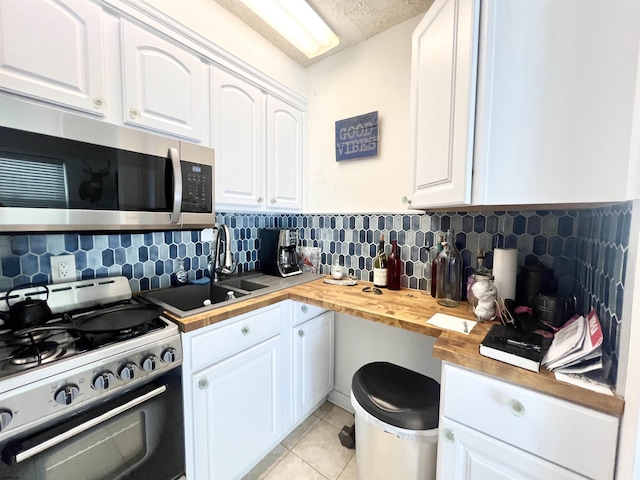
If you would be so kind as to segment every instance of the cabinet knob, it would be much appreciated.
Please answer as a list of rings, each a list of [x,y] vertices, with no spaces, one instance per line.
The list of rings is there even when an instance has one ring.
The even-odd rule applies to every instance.
[[[455,435],[452,429],[448,428],[443,430],[443,436],[446,442],[453,443],[455,440]]]
[[[263,203],[264,199],[263,197],[258,197],[257,200],[258,203]]]
[[[95,108],[102,109],[105,107],[106,102],[103,98],[99,97],[95,97],[93,100],[93,104]]]
[[[411,199],[406,196],[403,196],[401,200],[403,204],[407,205],[411,205]]]
[[[512,399],[509,406],[511,411],[513,415],[517,417],[521,417],[524,416],[525,412],[525,408],[523,404],[519,401],[515,399]]]
[[[137,119],[140,118],[141,115],[139,110],[133,107],[129,109],[129,117],[133,119]]]
[[[275,198],[271,198],[270,201],[271,204],[275,204],[276,203],[276,199]]]
[[[208,380],[205,378],[201,378],[198,383],[198,387],[203,390],[207,388],[208,388],[209,384]]]
[[[305,334],[303,330],[299,330],[298,332],[298,336],[300,337],[304,337]]]
[[[303,313],[307,313],[308,311],[308,306],[306,305],[302,305],[301,310]]]
[[[247,335],[250,333],[250,328],[247,326],[243,326],[241,329],[241,331],[242,335],[246,336]]]

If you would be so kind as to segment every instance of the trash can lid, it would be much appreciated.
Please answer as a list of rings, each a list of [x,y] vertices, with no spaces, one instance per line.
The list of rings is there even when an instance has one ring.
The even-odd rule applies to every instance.
[[[438,424],[440,389],[439,383],[431,378],[400,366],[386,362],[373,362],[363,366],[354,374],[352,382],[352,391],[355,398],[365,411],[381,421],[400,428],[411,430],[426,430],[437,428]]]

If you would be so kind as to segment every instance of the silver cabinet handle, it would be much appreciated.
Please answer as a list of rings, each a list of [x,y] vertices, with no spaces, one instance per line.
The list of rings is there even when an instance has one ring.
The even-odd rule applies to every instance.
[[[517,417],[521,417],[524,416],[525,412],[525,408],[523,404],[519,401],[515,399],[511,399],[509,407],[513,415]]]
[[[401,200],[404,204],[410,205],[412,201],[411,199],[406,196],[403,196]]]
[[[93,100],[93,104],[95,108],[101,109],[105,107],[106,101],[101,97],[95,97]]]
[[[203,390],[207,388],[208,388],[209,384],[208,380],[205,378],[201,378],[198,383],[198,387]]]
[[[139,110],[133,107],[129,109],[129,117],[133,119],[137,119],[141,117],[141,114]]]
[[[300,337],[304,337],[305,334],[303,330],[299,330],[298,332],[298,336]]]
[[[301,310],[303,313],[307,313],[308,311],[308,306],[306,305],[302,305]]]
[[[250,333],[250,328],[247,326],[243,326],[241,329],[241,331],[242,335],[246,336],[247,335]]]
[[[276,199],[275,198],[271,198],[270,202],[271,204],[275,204],[276,203]]]
[[[446,442],[453,443],[455,440],[455,435],[452,429],[448,428],[443,431],[443,436]]]
[[[264,199],[263,197],[258,197],[257,200],[258,203],[263,203]]]

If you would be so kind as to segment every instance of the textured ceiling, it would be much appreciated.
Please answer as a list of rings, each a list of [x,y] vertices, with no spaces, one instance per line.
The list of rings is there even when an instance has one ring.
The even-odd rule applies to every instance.
[[[306,0],[309,4],[332,29],[340,39],[340,44],[328,52],[313,59],[309,59],[263,21],[239,0],[213,0],[245,23],[302,66],[306,67],[320,60],[359,43],[400,23],[426,11],[432,4],[434,0]]]

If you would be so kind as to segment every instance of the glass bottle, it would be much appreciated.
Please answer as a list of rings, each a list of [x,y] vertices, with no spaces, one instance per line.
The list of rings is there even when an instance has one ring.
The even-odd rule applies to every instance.
[[[391,290],[400,290],[400,279],[402,271],[402,261],[399,253],[397,244],[397,240],[391,240],[392,246],[391,253],[388,259],[387,264],[387,288]]]
[[[384,237],[381,233],[380,238],[379,245],[377,254],[374,260],[373,271],[373,280],[374,286],[379,287],[387,287],[387,258],[384,249]]]
[[[455,307],[459,305],[462,298],[462,258],[454,243],[452,231],[450,229],[447,234],[447,239],[443,244],[443,248],[436,259],[435,263],[437,271],[436,278],[436,300],[441,305],[449,307]]]
[[[440,235],[437,242],[436,247],[436,254],[432,262],[431,275],[431,296],[436,298],[437,268],[436,261],[439,255],[443,248],[444,236]]]

